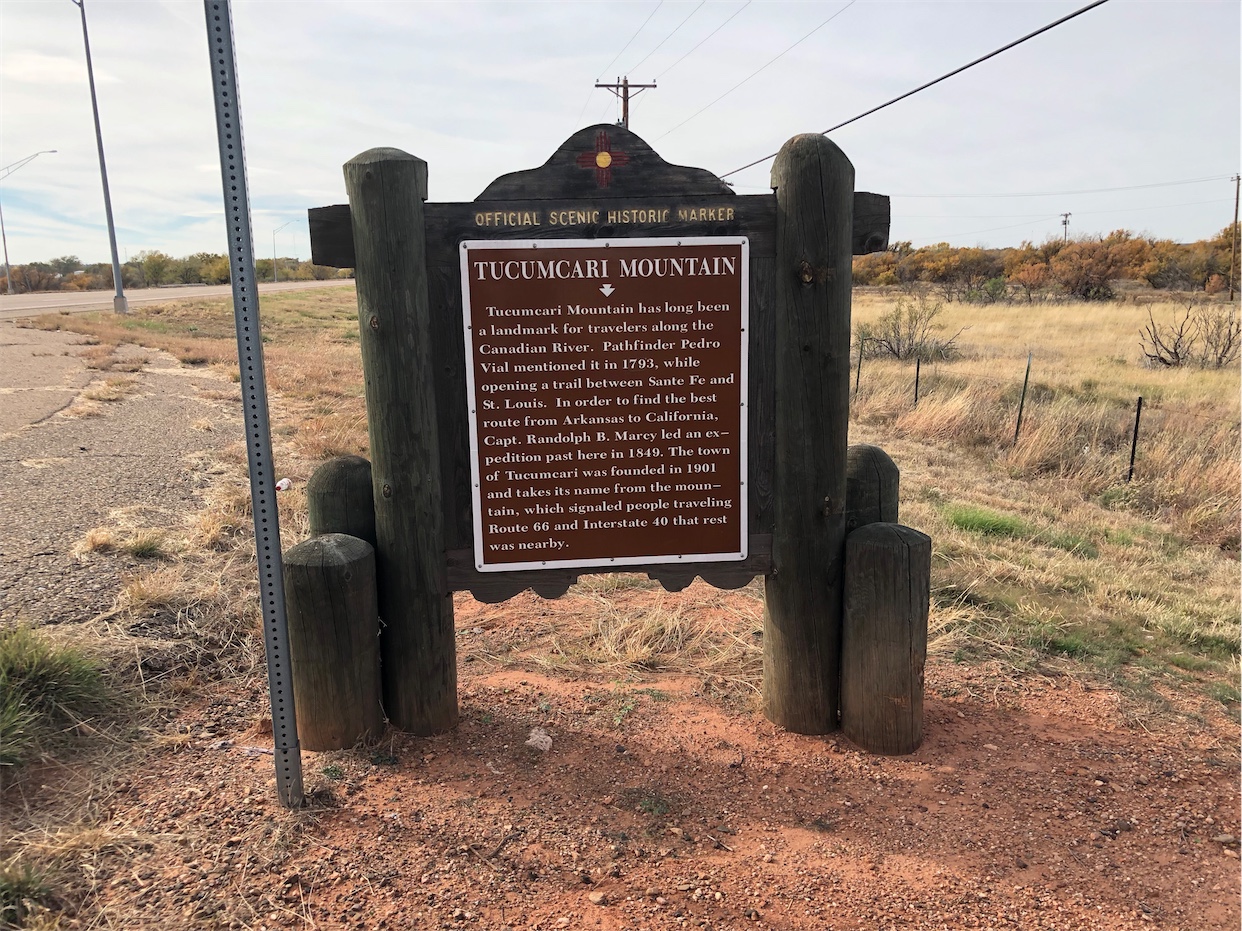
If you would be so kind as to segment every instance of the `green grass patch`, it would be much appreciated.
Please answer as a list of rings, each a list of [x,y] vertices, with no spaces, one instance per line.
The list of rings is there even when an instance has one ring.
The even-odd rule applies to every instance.
[[[156,530],[143,530],[136,533],[125,541],[122,548],[135,558],[154,559],[163,558],[166,554],[166,541],[163,533]]]
[[[0,632],[0,722],[5,737],[0,744],[0,767],[18,768],[39,751],[55,745],[82,720],[106,709],[110,705],[111,693],[96,662],[75,648],[52,646],[27,626]]]
[[[1099,550],[1096,544],[1090,540],[1072,532],[1047,530],[1040,533],[1035,537],[1037,541],[1044,544],[1084,558],[1093,559],[1098,558]]]
[[[986,536],[997,536],[1015,538],[1024,538],[1032,536],[1035,532],[1033,526],[1021,518],[980,507],[969,505],[949,505],[944,508],[942,513],[947,523],[958,529]]]
[[[1236,683],[1228,682],[1213,682],[1208,684],[1207,691],[1210,696],[1226,706],[1236,705],[1242,701],[1242,693]]]
[[[0,865],[0,928],[21,928],[33,905],[41,904],[51,893],[50,887],[44,875],[30,863],[12,860]]]

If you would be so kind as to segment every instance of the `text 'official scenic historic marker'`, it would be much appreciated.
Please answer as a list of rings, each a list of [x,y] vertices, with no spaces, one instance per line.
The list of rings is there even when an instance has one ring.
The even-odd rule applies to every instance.
[[[611,240],[469,241],[460,246],[475,532],[475,564],[480,571],[737,560],[747,556],[747,380],[749,249],[745,236]]]

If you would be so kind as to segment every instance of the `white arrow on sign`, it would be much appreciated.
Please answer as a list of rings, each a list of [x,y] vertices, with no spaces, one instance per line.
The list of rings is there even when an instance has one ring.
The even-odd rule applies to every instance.
[[[606,297],[611,295],[615,289],[608,283],[603,284],[599,289],[604,295]]]

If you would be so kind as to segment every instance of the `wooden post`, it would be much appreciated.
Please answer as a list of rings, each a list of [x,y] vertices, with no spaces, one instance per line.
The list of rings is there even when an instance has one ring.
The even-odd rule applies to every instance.
[[[427,190],[426,163],[397,149],[377,148],[360,154],[343,166],[353,225],[362,361],[364,368],[375,508],[376,556],[380,614],[384,622],[381,639],[384,703],[390,720],[399,728],[422,736],[451,728],[457,720],[455,640],[451,594],[448,590],[440,482],[440,455],[431,354],[431,328],[425,248],[424,203]]]
[[[865,338],[859,338],[858,345],[858,355],[853,394],[856,399],[859,389],[861,372],[861,368],[865,343]]]
[[[1130,455],[1129,466],[1126,479],[1127,483],[1131,482],[1134,472],[1142,408],[1142,398],[1140,395],[1137,400],[1135,418],[1132,439],[1132,446]]]
[[[845,488],[850,364],[851,240],[854,169],[840,149],[823,135],[794,136],[781,149],[770,175],[776,198],[775,288],[775,442],[772,571],[765,584],[763,712],[770,720],[796,733],[821,734],[838,728],[842,564],[845,534]]]
[[[374,550],[369,543],[351,536],[331,533],[304,541],[288,551],[283,559],[296,723],[302,749],[316,751],[350,748],[365,738],[378,736],[383,729]]]
[[[323,463],[314,471],[306,487],[310,533],[315,536],[330,533],[349,534],[375,546],[375,514],[370,461],[360,456],[348,455],[336,457]]]
[[[1023,416],[1025,401],[1029,384],[1029,378],[1031,367],[1032,353],[1028,351],[1028,357],[1017,417],[1015,426],[1014,441],[1014,445],[1016,446],[1018,439]]]
[[[849,446],[847,451],[845,524],[847,533],[865,525],[878,522],[897,523],[899,518],[899,469],[890,457],[880,448],[872,445],[860,444]]]
[[[851,533],[846,542],[841,682],[841,717],[843,733],[852,741],[870,752],[893,754],[913,753],[922,740],[923,691],[930,592],[931,538],[915,530],[895,524],[873,523]]]

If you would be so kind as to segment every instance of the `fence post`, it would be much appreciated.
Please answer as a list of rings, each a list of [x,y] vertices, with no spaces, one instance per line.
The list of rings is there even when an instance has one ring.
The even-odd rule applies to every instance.
[[[846,474],[846,533],[871,523],[882,522],[897,524],[899,518],[899,490],[900,474],[897,466],[884,450],[874,445],[860,444],[848,446]]]
[[[1143,399],[1140,395],[1137,400],[1134,426],[1132,440],[1132,445],[1126,482],[1129,483],[1132,479],[1134,470],[1137,446]]]
[[[297,726],[302,748],[313,751],[347,749],[366,737],[378,737],[383,727],[374,550],[369,543],[347,534],[331,533],[304,541],[289,550],[284,559],[284,574],[289,621],[290,653]]]
[[[911,528],[889,523],[872,523],[852,532],[847,539],[845,563],[841,714],[844,736],[868,751],[887,754],[912,753],[921,743],[930,591],[931,538]]]
[[[1016,446],[1022,421],[1024,406],[1028,388],[1032,357],[1032,353],[1028,351],[1028,357],[1016,423],[1013,443]]]
[[[333,458],[317,467],[307,484],[306,491],[310,534],[314,536],[330,533],[342,533],[361,539],[375,547],[375,513],[373,497],[371,464],[367,459],[356,455],[346,455]]]
[[[913,406],[917,407],[919,396],[921,365],[921,357],[916,357],[916,375],[914,389],[914,401]]]
[[[375,512],[376,555],[379,613],[384,623],[381,638],[384,707],[394,726],[421,736],[443,731],[457,723],[455,636],[452,599],[446,573],[440,461],[423,206],[427,193],[427,163],[398,149],[376,147],[345,163],[344,172],[352,218],[362,361],[365,379]]]
[[[765,587],[763,694],[764,714],[773,722],[796,733],[819,734],[838,729],[838,722],[849,398],[852,220],[854,168],[842,151],[822,134],[803,134],[786,141],[774,164],[771,177],[776,199],[775,288],[775,440],[772,568]]]

